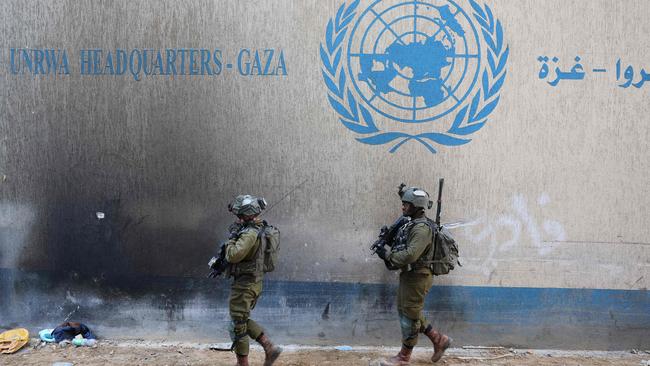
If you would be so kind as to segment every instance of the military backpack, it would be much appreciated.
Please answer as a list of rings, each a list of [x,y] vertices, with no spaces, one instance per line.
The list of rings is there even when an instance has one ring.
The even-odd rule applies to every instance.
[[[443,226],[441,226],[438,230],[434,231],[435,236],[434,243],[434,252],[431,269],[432,269],[434,275],[445,275],[455,268],[456,264],[460,266],[458,246],[448,229]],[[435,226],[434,222],[431,223]]]
[[[264,227],[260,230],[259,235],[261,239],[261,245],[264,254],[263,271],[265,273],[274,271],[277,263],[280,246],[280,231],[276,227],[269,225],[264,221]]]

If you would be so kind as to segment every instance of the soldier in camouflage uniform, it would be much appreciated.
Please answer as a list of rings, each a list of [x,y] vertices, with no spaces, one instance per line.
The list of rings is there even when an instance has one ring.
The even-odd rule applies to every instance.
[[[436,228],[435,223],[426,217],[425,209],[432,206],[428,193],[419,188],[400,186],[399,194],[402,201],[402,212],[409,220],[398,231],[390,252],[383,246],[376,251],[380,258],[384,260],[389,268],[397,268],[401,269],[397,299],[397,305],[402,336],[402,349],[397,355],[382,363],[382,365],[408,365],[413,348],[417,343],[419,333],[423,333],[433,342],[434,352],[431,361],[436,363],[451,344],[451,338],[435,330],[424,316],[423,311],[425,298],[433,283],[433,272],[431,268],[433,257],[433,238]]]
[[[271,366],[283,350],[279,347],[274,346],[261,327],[254,320],[250,319],[250,312],[255,306],[262,291],[264,252],[260,232],[264,226],[264,222],[257,217],[266,206],[264,199],[248,195],[239,195],[229,207],[230,211],[240,219],[229,227],[231,235],[229,240],[225,245],[225,259],[230,265],[227,273],[234,278],[231,288],[229,303],[229,310],[232,321],[230,333],[237,359],[237,366],[248,366],[249,342],[249,337],[257,341],[263,348],[265,352],[265,366]]]

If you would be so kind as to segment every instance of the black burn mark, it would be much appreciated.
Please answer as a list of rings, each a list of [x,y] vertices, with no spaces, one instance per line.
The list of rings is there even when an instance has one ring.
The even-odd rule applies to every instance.
[[[32,240],[29,248],[22,254],[19,269],[32,269],[34,252],[47,253],[45,267],[59,273],[79,276],[92,279],[96,285],[107,285],[127,288],[133,285],[132,279],[123,280],[128,277],[151,276],[203,277],[207,270],[207,261],[216,249],[217,236],[214,232],[212,218],[207,217],[199,223],[197,228],[166,227],[159,222],[171,221],[165,215],[174,216],[173,212],[161,212],[156,215],[146,214],[132,216],[125,212],[123,199],[117,198],[97,201],[65,196],[50,203],[38,225],[43,234],[43,241]],[[98,217],[98,212],[103,214],[103,218]]]
[[[129,219],[122,215],[122,204],[119,198],[99,202],[85,201],[80,199],[64,198],[52,204],[45,225],[45,230],[49,256],[50,266],[61,272],[72,272],[87,276],[104,277],[128,272],[129,268],[128,259],[123,250],[125,244],[123,228]],[[98,213],[103,214],[103,218],[98,217]]]

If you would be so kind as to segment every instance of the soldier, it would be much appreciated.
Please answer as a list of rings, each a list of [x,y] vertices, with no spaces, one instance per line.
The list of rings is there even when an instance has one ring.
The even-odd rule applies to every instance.
[[[423,315],[424,300],[433,283],[432,263],[434,250],[433,245],[433,238],[436,228],[435,223],[426,217],[425,208],[431,208],[432,203],[427,192],[419,188],[413,187],[406,188],[403,184],[398,191],[402,201],[402,212],[409,220],[397,231],[391,251],[382,246],[376,249],[378,256],[386,262],[387,267],[401,269],[397,299],[397,305],[402,336],[402,347],[399,353],[382,363],[382,365],[408,365],[413,348],[417,343],[419,333],[423,333],[433,342],[434,352],[431,362],[437,362],[451,343],[451,338],[435,330]]]
[[[232,322],[230,332],[234,350],[236,354],[238,366],[248,366],[249,342],[249,337],[257,341],[263,348],[265,352],[265,366],[271,366],[283,350],[279,347],[274,346],[261,327],[253,320],[249,318],[251,310],[255,307],[262,291],[262,281],[264,273],[264,249],[262,245],[262,231],[267,224],[257,217],[266,206],[266,202],[263,198],[259,198],[249,195],[239,195],[229,206],[229,210],[238,217],[238,221],[231,225],[229,229],[231,234],[229,241],[225,245],[225,259],[229,265],[228,274],[234,278],[229,299],[229,309]]]

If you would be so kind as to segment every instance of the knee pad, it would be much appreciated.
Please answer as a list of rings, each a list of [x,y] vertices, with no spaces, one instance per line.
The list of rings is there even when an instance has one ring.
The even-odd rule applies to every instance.
[[[409,340],[415,338],[417,338],[419,329],[420,327],[419,320],[413,320],[403,315],[400,315],[400,326],[403,340]]]
[[[231,339],[233,343],[238,341],[240,339],[247,335],[247,320],[234,320],[230,322],[229,333]]]

